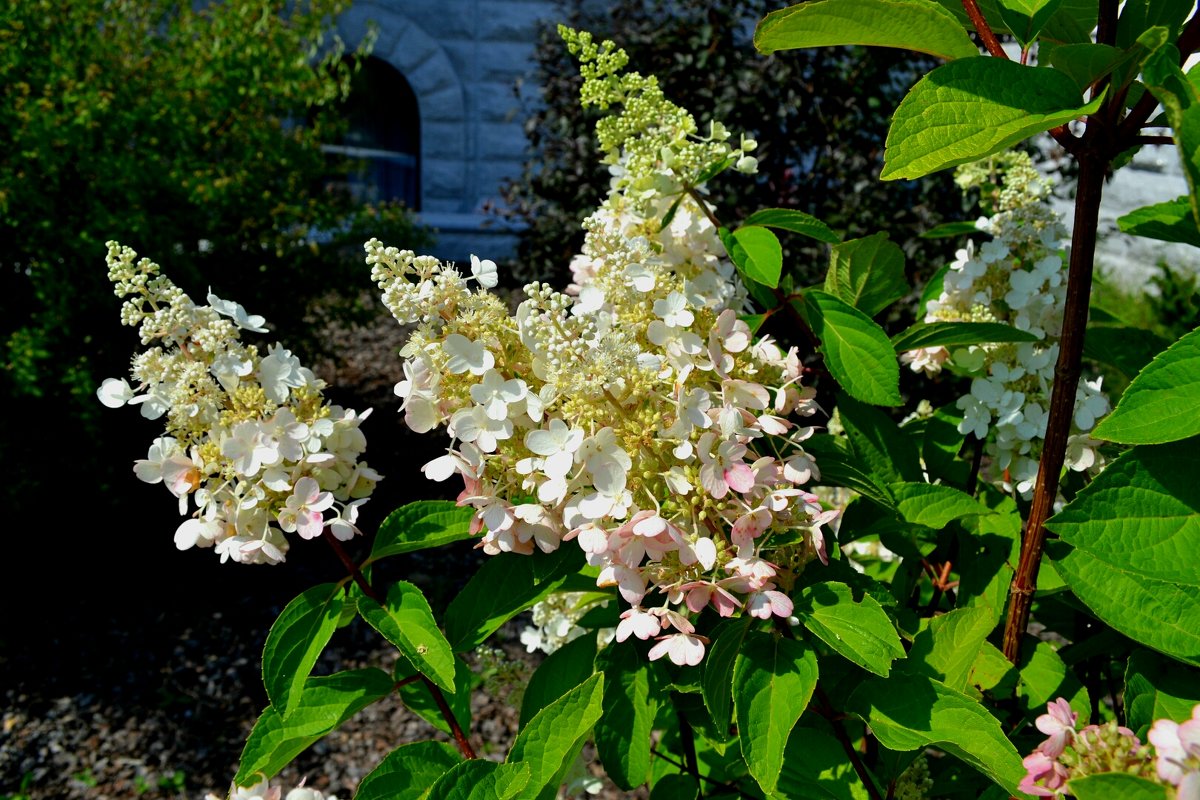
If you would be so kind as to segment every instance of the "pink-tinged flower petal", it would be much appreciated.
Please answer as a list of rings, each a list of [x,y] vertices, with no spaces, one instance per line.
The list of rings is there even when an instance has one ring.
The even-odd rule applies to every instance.
[[[736,548],[751,547],[753,540],[760,536],[770,525],[773,518],[771,512],[765,508],[760,508],[756,510],[743,515],[736,520],[731,530],[731,539]]]
[[[621,620],[618,624],[615,637],[618,642],[624,642],[631,634],[642,640],[647,640],[655,636],[661,629],[658,617],[635,606],[621,614]]]
[[[717,555],[716,545],[710,537],[701,537],[695,543],[692,548],[697,560],[705,570],[711,570],[716,563]]]
[[[761,619],[768,619],[773,615],[781,617],[786,619],[791,616],[794,609],[793,603],[789,597],[781,592],[774,590],[764,590],[751,594],[746,600],[746,610],[750,615]]]
[[[749,465],[739,461],[729,465],[724,471],[723,476],[725,481],[732,490],[741,493],[749,491],[754,485],[754,475],[753,471]]]
[[[1047,705],[1048,713],[1040,716],[1035,720],[1035,725],[1039,731],[1048,735],[1049,739],[1041,744],[1037,749],[1052,758],[1056,758],[1061,755],[1074,736],[1074,726],[1078,715],[1071,708],[1069,704],[1065,699],[1060,697]]]
[[[701,486],[715,499],[723,499],[729,491],[729,486],[723,474],[715,462],[710,461],[703,464],[700,470],[700,478]]]
[[[664,655],[668,655],[671,661],[679,666],[696,666],[703,658],[705,649],[704,640],[700,637],[688,634],[679,633],[662,638],[648,653],[650,660],[656,660]]]
[[[1183,777],[1183,770],[1180,763],[1187,757],[1179,737],[1179,724],[1166,718],[1154,721],[1147,738],[1155,748],[1157,756],[1156,767],[1158,776],[1163,782],[1178,786]]]

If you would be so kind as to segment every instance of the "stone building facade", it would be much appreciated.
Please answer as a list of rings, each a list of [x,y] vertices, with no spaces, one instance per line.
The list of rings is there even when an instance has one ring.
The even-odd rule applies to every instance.
[[[435,255],[462,263],[473,253],[494,259],[511,255],[516,244],[512,228],[501,219],[484,211],[486,203],[497,201],[502,181],[519,176],[527,153],[523,126],[529,102],[535,99],[529,79],[539,20],[553,20],[556,4],[550,0],[356,0],[337,22],[340,33],[350,47],[359,44],[372,24],[379,30],[371,66],[386,78],[359,106],[366,117],[391,117],[390,125],[404,128],[387,140],[366,141],[360,151],[383,160],[383,170],[413,170],[403,191],[389,190],[418,210],[420,222],[438,231]],[[526,88],[522,97],[515,89],[520,81]],[[403,98],[406,83],[411,92],[407,102]]]

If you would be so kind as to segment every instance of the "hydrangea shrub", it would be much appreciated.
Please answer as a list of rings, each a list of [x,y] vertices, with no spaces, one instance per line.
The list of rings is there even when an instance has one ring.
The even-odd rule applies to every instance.
[[[289,603],[267,636],[262,669],[269,702],[243,750],[231,797],[270,796],[269,781],[290,759],[367,705],[395,692],[452,741],[401,742],[357,787],[356,798],[535,798],[598,792],[598,773],[624,791],[649,785],[652,797],[983,797],[1036,796],[1194,798],[1200,790],[1200,571],[1195,409],[1200,398],[1200,332],[1193,331],[1149,361],[1107,335],[1088,358],[1134,375],[1114,406],[1082,363],[1103,176],[1160,134],[1142,132],[1158,102],[1192,177],[1191,111],[1199,96],[1179,66],[1200,41],[1200,23],[1189,3],[950,5],[927,0],[822,0],[768,14],[755,33],[760,50],[852,44],[913,49],[945,60],[911,88],[892,118],[882,178],[909,179],[951,167],[983,196],[980,220],[934,233],[974,236],[922,295],[919,323],[890,334],[876,319],[913,296],[899,248],[880,235],[846,241],[824,222],[792,209],[763,209],[735,226],[709,202],[705,186],[721,172],[755,172],[757,144],[715,121],[698,122],[610,43],[562,30],[584,76],[581,101],[603,111],[596,133],[613,188],[591,217],[567,287],[528,284],[515,311],[492,291],[500,279],[495,262],[472,254],[467,268],[369,240],[366,260],[388,310],[412,331],[402,351],[401,419],[413,432],[447,437],[445,453],[420,468],[428,479],[462,485],[456,501],[422,501],[397,508],[356,556],[357,510],[381,476],[364,463],[363,415],[325,403],[320,382],[281,345],[243,345],[240,332],[267,333],[265,320],[211,294],[201,307],[130,250],[110,244],[109,273],[143,342],[129,382],[110,378],[97,393],[106,406],[134,403],[167,427],[134,472],[166,487],[181,504],[177,547],[208,546],[237,563],[281,563],[294,539],[324,539],[348,571],[343,581],[311,587]],[[445,608],[433,608],[414,583],[373,581],[374,562],[467,539],[490,557]],[[521,727],[503,762],[478,758],[471,736],[469,653],[488,666],[488,686],[519,688]],[[1080,164],[1072,239],[1046,204],[1047,185],[1028,158],[1008,148],[1045,132]],[[358,617],[400,652],[393,674],[374,668],[311,674],[335,629]],[[520,639],[549,655],[527,682],[486,642],[503,624],[532,607],[534,624]],[[1192,196],[1137,212],[1141,231],[1165,240],[1194,241],[1200,204]],[[796,286],[778,237],[803,236],[829,246],[829,270],[821,286]],[[956,388],[957,399],[940,408],[901,388],[902,367]],[[1015,38],[1020,54],[1011,59],[995,32]],[[599,765],[578,761],[590,741]]]

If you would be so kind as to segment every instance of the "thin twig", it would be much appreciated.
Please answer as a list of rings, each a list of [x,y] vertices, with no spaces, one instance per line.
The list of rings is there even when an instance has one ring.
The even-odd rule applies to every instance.
[[[381,605],[385,602],[383,597],[370,586],[358,565],[348,555],[338,539],[332,533],[327,527],[323,532],[323,537],[332,548],[357,585],[361,588],[365,595]]]
[[[741,791],[736,785],[723,782],[689,769],[685,764],[659,751],[656,747],[652,746],[651,753],[678,768],[687,774],[691,775],[699,780],[727,790],[735,792],[741,797],[753,797]]]
[[[1133,142],[1134,145],[1175,145],[1175,140],[1172,136],[1158,135],[1139,135],[1134,137]]]
[[[865,788],[871,800],[883,800],[877,788],[871,775],[864,765],[858,752],[854,747],[838,715],[833,708],[826,694],[818,685],[815,689],[814,695],[817,699],[819,704],[818,712],[829,722],[848,757],[855,771]]]
[[[699,774],[697,754],[695,744],[694,731],[690,723],[677,706],[676,711],[680,737],[680,743],[688,769],[694,774]]]
[[[963,7],[988,51],[992,56],[1009,60],[1008,55],[997,37],[990,27],[978,5],[976,0],[962,0]]]

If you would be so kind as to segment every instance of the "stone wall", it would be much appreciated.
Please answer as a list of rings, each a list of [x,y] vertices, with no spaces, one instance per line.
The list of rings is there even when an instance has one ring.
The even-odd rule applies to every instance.
[[[380,33],[373,53],[403,74],[416,94],[421,117],[421,222],[437,230],[436,256],[464,263],[472,253],[491,259],[510,256],[516,246],[512,228],[499,218],[482,212],[485,202],[497,202],[502,180],[520,175],[527,148],[522,126],[534,94],[529,81],[538,20],[554,18],[555,4],[550,0],[357,0],[337,23],[346,44],[356,46],[372,21]],[[522,78],[526,87],[521,97],[513,89]]]

